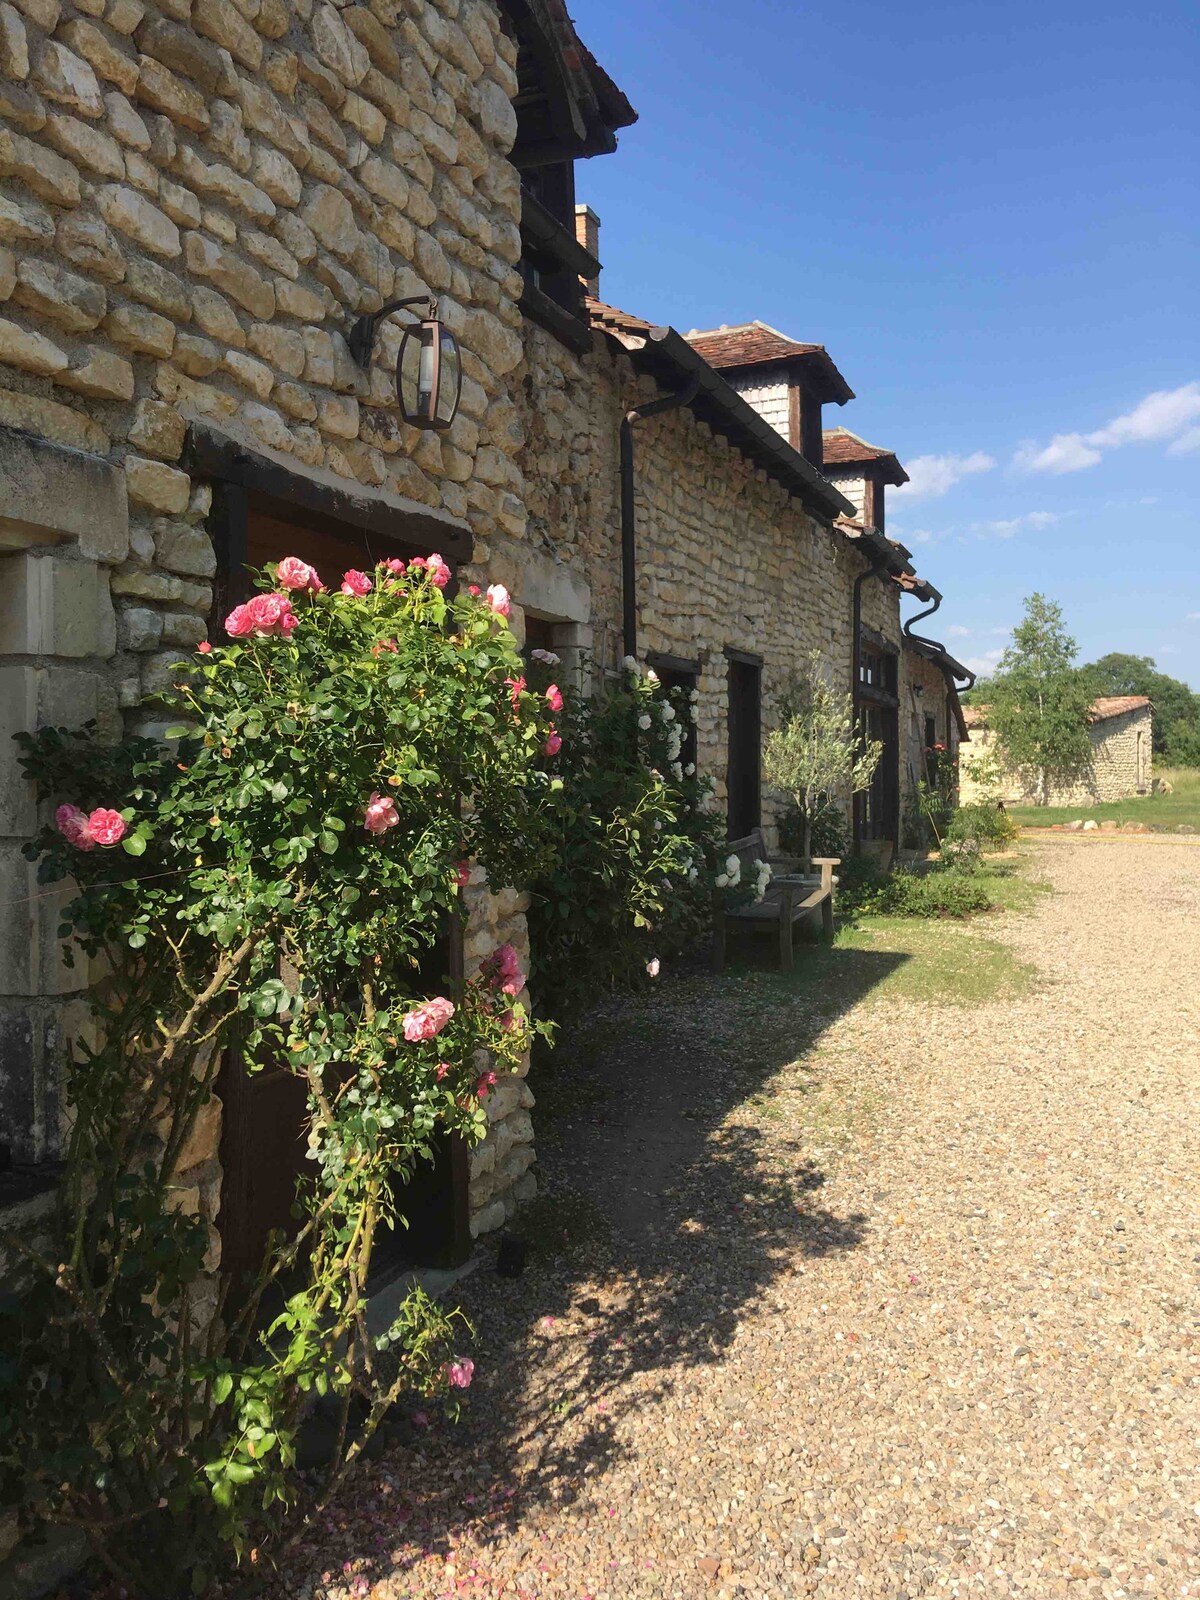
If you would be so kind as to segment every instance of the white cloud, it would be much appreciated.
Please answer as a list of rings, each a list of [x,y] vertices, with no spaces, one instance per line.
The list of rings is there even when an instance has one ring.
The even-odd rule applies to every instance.
[[[1200,620],[1200,612],[1192,612],[1187,614],[1187,620],[1191,621],[1196,620]]]
[[[1023,444],[1016,452],[1012,463],[1019,471],[1061,474],[1082,470],[1099,462],[1106,450],[1130,444],[1166,442],[1171,455],[1200,450],[1200,382],[1192,382],[1171,390],[1155,391],[1145,396],[1130,412],[1118,416],[1104,426],[1089,433],[1072,432],[1055,435],[1047,445]]]
[[[966,476],[992,469],[996,464],[995,459],[981,450],[961,457],[952,454],[919,456],[907,463],[910,482],[893,490],[893,497],[900,496],[911,498],[924,496],[935,497],[943,495],[956,483]]]
[[[951,624],[945,628],[945,632],[948,637],[966,637],[970,635],[971,630],[963,625],[955,624]]]
[[[1061,520],[1061,514],[1042,511],[1034,511],[1011,518],[973,524],[973,531],[985,536],[1010,537],[1025,528],[1040,529],[1048,527]]]
[[[1014,457],[1014,465],[1021,471],[1061,474],[1077,471],[1098,463],[1102,458],[1102,452],[1089,446],[1080,433],[1056,435],[1047,446],[1040,448],[1030,444],[1020,447]]]
[[[965,658],[964,664],[974,673],[981,676],[990,674],[994,671],[1004,653],[1002,649],[997,648],[978,656],[969,657]]]

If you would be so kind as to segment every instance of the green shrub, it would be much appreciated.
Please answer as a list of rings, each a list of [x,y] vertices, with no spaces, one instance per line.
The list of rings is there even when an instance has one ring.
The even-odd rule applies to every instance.
[[[1018,827],[1010,815],[996,804],[984,801],[961,806],[955,812],[942,836],[948,842],[972,841],[985,850],[999,850],[1010,846],[1018,837]]]
[[[846,862],[852,848],[847,821],[842,809],[833,802],[826,802],[813,815],[811,841],[812,855],[816,857],[831,857]],[[798,807],[793,802],[779,821],[779,834],[781,850],[786,854],[799,856],[803,854],[803,817]]]
[[[839,873],[838,911],[844,916],[854,917],[868,915],[926,917],[954,916],[959,917],[990,908],[991,900],[986,885],[974,870],[957,867],[939,867],[921,874],[905,868],[886,873],[870,858],[854,857]]]

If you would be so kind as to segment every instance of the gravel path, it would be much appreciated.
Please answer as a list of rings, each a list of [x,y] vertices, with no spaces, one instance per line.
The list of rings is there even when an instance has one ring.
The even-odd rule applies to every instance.
[[[834,986],[793,996],[773,977],[674,984],[626,1014],[618,1050],[601,1015],[579,1057],[585,1092],[550,1086],[541,1153],[549,1187],[528,1272],[512,1283],[483,1268],[459,1286],[482,1331],[471,1411],[457,1429],[420,1425],[362,1476],[315,1538],[287,1595],[594,1597],[766,1597],[1200,1596],[1200,849],[1116,841],[1039,846],[1036,867],[1056,888],[1031,913],[986,922],[1042,975],[1023,997],[971,1010],[873,998],[869,952]]]

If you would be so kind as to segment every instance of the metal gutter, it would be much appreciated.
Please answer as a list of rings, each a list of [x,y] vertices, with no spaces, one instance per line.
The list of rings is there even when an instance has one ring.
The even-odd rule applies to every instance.
[[[937,612],[944,596],[930,584],[926,586],[933,602],[926,609],[915,614],[904,623],[902,631],[905,638],[915,645],[925,647],[925,651],[936,657],[938,662],[955,677],[966,680],[964,692],[972,688],[976,680],[976,674],[952,657],[945,646],[940,642],[912,632],[913,624]]]

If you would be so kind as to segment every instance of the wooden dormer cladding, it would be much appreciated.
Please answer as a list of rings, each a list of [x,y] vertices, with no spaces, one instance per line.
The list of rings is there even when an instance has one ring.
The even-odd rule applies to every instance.
[[[518,129],[511,157],[522,177],[522,311],[581,353],[590,347],[590,332],[585,317],[580,279],[596,279],[601,264],[576,241],[574,160],[616,150],[616,130],[637,120],[628,101],[580,40],[562,0],[499,0],[507,27],[518,45],[516,110]]]
[[[819,470],[823,467],[822,402],[812,389],[793,373],[788,386],[788,442]]]
[[[854,503],[863,526],[884,532],[886,519],[885,502],[887,485],[899,486],[908,481],[908,475],[893,452],[870,444],[843,427],[824,434],[824,472]]]

